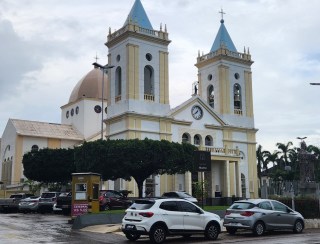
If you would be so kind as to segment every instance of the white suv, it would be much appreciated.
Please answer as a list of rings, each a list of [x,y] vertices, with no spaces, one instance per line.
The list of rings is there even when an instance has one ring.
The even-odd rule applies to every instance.
[[[154,243],[161,243],[165,241],[167,235],[181,235],[187,238],[194,234],[204,234],[207,239],[214,240],[218,238],[218,236],[222,229],[222,221],[218,215],[202,210],[201,208],[187,200],[181,199],[137,199],[126,211],[126,213],[122,221],[122,225],[121,229],[129,240],[134,241],[138,240],[141,235],[149,235],[150,240]]]

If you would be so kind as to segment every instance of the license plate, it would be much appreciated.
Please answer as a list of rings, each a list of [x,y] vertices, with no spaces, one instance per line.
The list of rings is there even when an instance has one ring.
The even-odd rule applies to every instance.
[[[126,225],[126,229],[127,229],[131,230],[135,228],[135,226],[133,225]]]

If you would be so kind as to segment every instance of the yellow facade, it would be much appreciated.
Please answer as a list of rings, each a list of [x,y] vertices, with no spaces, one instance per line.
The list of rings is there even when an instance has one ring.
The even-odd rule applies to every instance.
[[[224,114],[229,114],[230,112],[230,94],[229,92],[230,88],[229,73],[229,67],[228,67],[224,65],[220,65],[219,68],[219,86],[221,90],[220,93],[220,109],[219,113]]]
[[[15,184],[19,183],[22,176],[22,169],[23,147],[23,137],[21,136],[17,136],[16,143],[15,159],[15,163],[13,167],[14,167],[12,180],[14,184]]]
[[[126,79],[127,99],[134,99],[138,100],[139,98],[139,47],[136,45],[128,44],[127,47],[127,75]]]
[[[159,78],[160,88],[160,103],[167,104],[169,104],[169,73],[168,66],[169,68],[168,61],[168,52],[159,52],[159,64],[160,62],[159,70],[159,74],[160,80]]]
[[[245,81],[246,95],[245,99],[246,103],[246,116],[249,117],[253,118],[253,103],[252,80],[252,73],[250,72],[245,71],[244,73],[245,77]]]
[[[48,138],[48,148],[54,149],[61,148],[61,140],[59,139],[52,138]]]
[[[249,172],[249,187],[250,197],[253,198],[257,198],[258,196],[258,179],[257,175],[256,156],[256,146],[255,142],[256,140],[255,136],[255,132],[248,132],[247,134],[249,143],[248,146],[248,160],[249,166],[248,164]]]

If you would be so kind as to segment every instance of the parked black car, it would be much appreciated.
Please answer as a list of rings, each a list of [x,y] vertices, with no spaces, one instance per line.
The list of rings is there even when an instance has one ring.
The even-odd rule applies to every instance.
[[[39,202],[38,210],[40,213],[51,212],[53,211],[53,206],[56,202],[58,195],[59,197],[60,192],[43,192],[40,197]]]
[[[71,213],[72,199],[72,192],[65,192],[67,193],[62,193],[57,197],[57,201],[56,206],[57,208],[61,208],[64,215],[69,215]]]

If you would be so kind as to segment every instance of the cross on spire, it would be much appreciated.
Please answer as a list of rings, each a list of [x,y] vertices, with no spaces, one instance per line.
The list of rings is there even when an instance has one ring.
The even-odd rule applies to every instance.
[[[97,55],[97,52],[96,55],[94,58],[96,61],[97,62],[99,58]]]
[[[227,13],[223,12],[223,9],[221,7],[221,11],[218,12],[221,14],[221,18],[223,21],[223,15]]]

